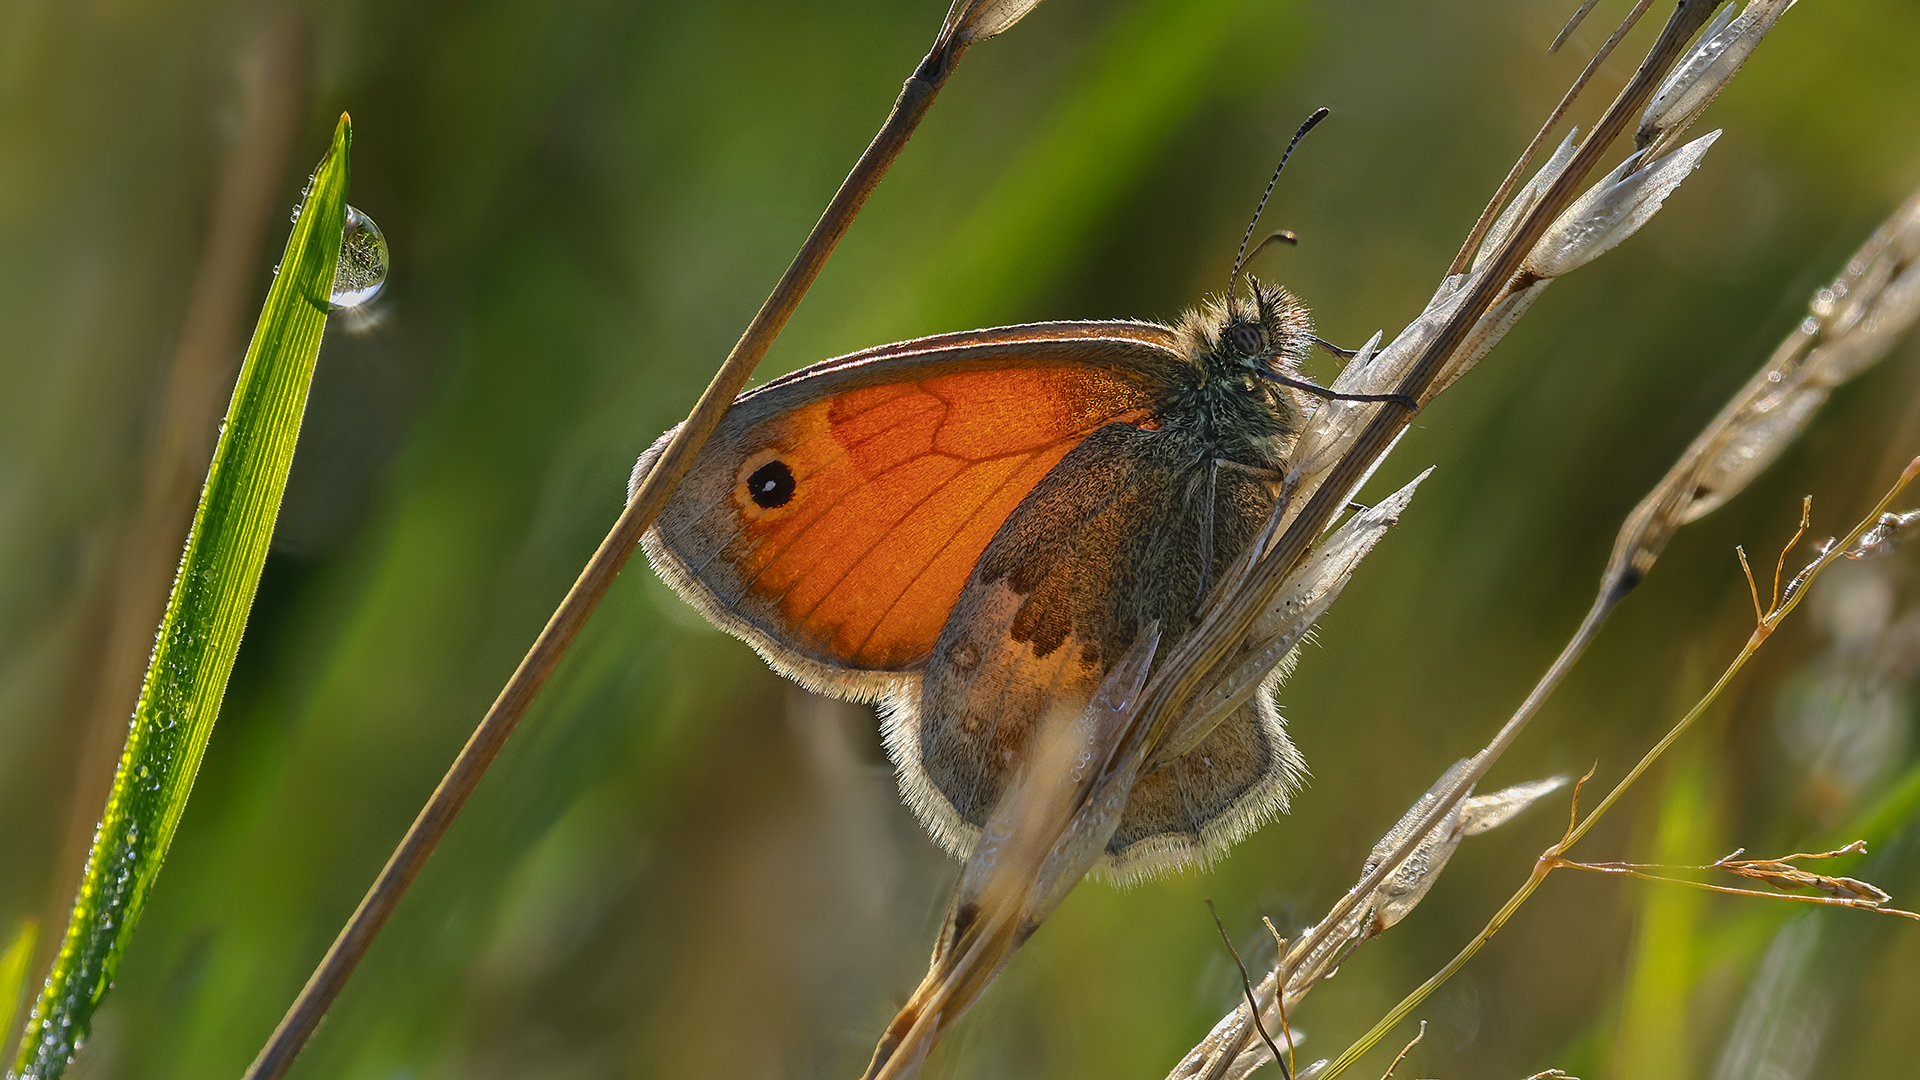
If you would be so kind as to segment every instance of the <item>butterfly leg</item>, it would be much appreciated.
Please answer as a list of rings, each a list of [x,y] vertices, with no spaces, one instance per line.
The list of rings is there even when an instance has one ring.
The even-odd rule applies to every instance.
[[[1334,345],[1324,339],[1314,335],[1308,335],[1311,342],[1331,354],[1346,359],[1351,359],[1358,354],[1358,350],[1346,349]]]
[[[1216,469],[1222,467],[1246,474],[1268,482],[1278,482],[1284,478],[1283,470],[1265,468],[1251,465],[1230,459],[1221,458],[1215,459],[1213,463]]]
[[[1205,598],[1210,581],[1214,544],[1215,520],[1219,468],[1222,463],[1218,458],[1209,463],[1202,523],[1200,532],[1199,581],[1193,603],[1196,610]]]
[[[1225,458],[1215,458],[1209,464],[1205,505],[1202,511],[1199,582],[1194,601],[1196,609],[1205,598],[1211,583],[1212,564],[1217,546],[1216,516],[1219,499],[1219,475],[1222,468],[1245,474],[1270,484],[1278,484],[1285,474],[1280,470],[1264,468]]]
[[[1297,379],[1271,371],[1261,373],[1264,378],[1308,393],[1327,400],[1370,402],[1389,402],[1397,404],[1411,412],[1419,410],[1419,403],[1405,394],[1350,394],[1338,392],[1303,379]]]

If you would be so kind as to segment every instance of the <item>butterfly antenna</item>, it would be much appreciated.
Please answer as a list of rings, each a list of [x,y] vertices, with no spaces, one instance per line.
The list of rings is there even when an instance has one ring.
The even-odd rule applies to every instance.
[[[1294,149],[1309,132],[1331,112],[1328,108],[1322,107],[1315,110],[1300,127],[1289,143],[1269,181],[1243,237],[1231,273],[1227,293],[1231,295],[1238,282],[1241,271],[1248,259],[1248,248],[1262,212],[1287,161]]]

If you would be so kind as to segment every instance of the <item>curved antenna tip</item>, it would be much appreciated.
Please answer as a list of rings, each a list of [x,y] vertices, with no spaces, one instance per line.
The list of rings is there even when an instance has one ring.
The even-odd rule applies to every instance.
[[[1321,106],[1315,110],[1300,127],[1289,142],[1267,185],[1245,232],[1232,267],[1226,292],[1230,297],[1238,282],[1241,272],[1249,258],[1248,247],[1260,217],[1284,168],[1294,149],[1309,132],[1331,113],[1329,107]],[[1290,244],[1298,241],[1292,233],[1284,230],[1262,242],[1261,248],[1276,239],[1281,239]]]

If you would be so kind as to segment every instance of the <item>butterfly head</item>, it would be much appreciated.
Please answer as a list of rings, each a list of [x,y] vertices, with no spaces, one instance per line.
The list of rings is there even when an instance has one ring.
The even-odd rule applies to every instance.
[[[1312,346],[1312,320],[1306,308],[1286,290],[1248,277],[1250,296],[1238,294],[1208,299],[1200,309],[1187,312],[1178,324],[1184,350],[1209,378],[1240,382],[1242,376],[1265,380],[1276,374],[1294,376]]]
[[[1271,443],[1291,435],[1299,426],[1300,404],[1279,378],[1296,378],[1312,343],[1312,323],[1307,309],[1285,290],[1247,277],[1247,293],[1211,298],[1198,309],[1185,314],[1178,325],[1182,348],[1192,365],[1189,376],[1170,398],[1171,412],[1201,425],[1210,444],[1252,441]]]

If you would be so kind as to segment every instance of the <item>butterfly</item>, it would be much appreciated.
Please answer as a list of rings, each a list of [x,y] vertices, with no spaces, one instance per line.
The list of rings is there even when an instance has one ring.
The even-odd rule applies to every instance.
[[[1190,626],[1209,588],[1263,527],[1280,496],[1289,449],[1313,395],[1338,397],[1301,379],[1300,365],[1316,342],[1308,310],[1288,292],[1247,277],[1245,294],[1231,288],[1170,325],[1139,321],[1046,322],[924,337],[824,360],[738,397],[641,542],[656,572],[713,623],[748,642],[779,672],[824,695],[881,704],[884,739],[906,801],[938,842],[962,859],[1028,756],[1042,718],[1061,708],[1079,710],[1147,626],[1173,641]],[[1128,881],[1215,857],[1283,809],[1305,770],[1270,692],[1293,666],[1289,656],[1254,698],[1137,781],[1103,858],[1110,875]],[[629,498],[668,443],[669,431],[637,461]]]

